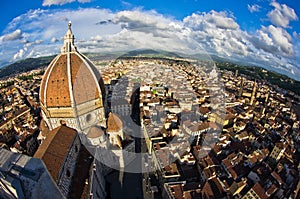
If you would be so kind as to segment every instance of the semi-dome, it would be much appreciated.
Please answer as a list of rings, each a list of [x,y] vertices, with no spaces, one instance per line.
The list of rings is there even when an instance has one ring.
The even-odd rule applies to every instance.
[[[88,131],[86,136],[92,145],[97,146],[98,146],[102,143],[105,143],[106,139],[106,137],[105,132],[100,128],[102,127],[96,126],[92,126]]]
[[[99,72],[89,59],[85,56],[77,51],[77,49],[74,43],[74,36],[71,29],[71,23],[69,23],[67,32],[64,38],[64,44],[61,49],[61,53],[54,58],[48,67],[43,77],[40,89],[40,99],[43,116],[47,118],[45,120],[51,130],[60,124],[60,120],[64,120],[68,125],[80,131],[81,131],[87,126],[96,123],[100,118],[100,124],[105,125],[104,116],[104,107],[103,103],[104,95],[104,84]]]

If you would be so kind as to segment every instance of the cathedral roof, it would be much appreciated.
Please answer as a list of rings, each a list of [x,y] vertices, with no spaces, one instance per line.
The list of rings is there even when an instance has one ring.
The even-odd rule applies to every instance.
[[[56,128],[51,131],[50,132],[46,138],[42,143],[33,157],[42,159],[54,181],[56,181],[59,175],[59,173],[62,167],[63,167],[64,161],[67,155],[69,150],[72,145],[73,141],[77,135],[77,131],[64,125],[61,126]]]
[[[74,44],[74,36],[71,29],[71,23],[69,23],[68,30],[64,38],[64,44],[61,49],[61,53],[54,58],[45,72],[41,85],[40,92],[40,101],[44,107],[72,107],[75,105],[81,104],[96,99],[103,98],[104,92],[104,84],[99,72],[89,59],[82,54],[78,52],[76,47]]]

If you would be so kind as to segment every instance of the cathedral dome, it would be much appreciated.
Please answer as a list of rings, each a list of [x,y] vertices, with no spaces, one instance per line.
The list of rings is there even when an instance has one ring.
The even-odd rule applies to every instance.
[[[60,121],[62,120],[66,121],[67,125],[80,131],[95,123],[97,119],[103,120],[102,122],[104,125],[104,107],[103,103],[105,96],[104,84],[99,72],[89,59],[78,51],[74,43],[74,36],[71,29],[71,23],[69,23],[67,32],[64,38],[64,44],[61,49],[61,53],[56,56],[49,65],[42,79],[40,90],[40,100],[43,117],[48,119],[44,119],[50,127],[48,128],[52,129],[59,125]]]
[[[54,58],[48,67],[44,75],[41,86],[40,91],[40,101],[44,107],[69,107],[87,102],[95,99],[102,98],[103,90],[103,81],[98,71],[92,63],[85,56],[78,52],[74,44],[74,36],[71,30],[71,25],[69,22],[69,27],[67,33],[64,38],[64,45],[61,50],[61,53]]]

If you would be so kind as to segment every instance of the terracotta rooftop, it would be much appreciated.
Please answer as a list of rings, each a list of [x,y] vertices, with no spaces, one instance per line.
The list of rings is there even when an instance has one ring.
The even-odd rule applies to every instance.
[[[94,67],[93,64],[89,65],[85,57],[80,54],[76,52],[72,52],[68,57],[66,54],[61,54],[56,57],[50,64],[43,78],[41,86],[40,98],[42,103],[48,107],[56,107],[58,106],[67,107],[71,106],[71,100],[70,89],[73,93],[75,104],[80,104],[100,97],[101,90],[97,89],[99,79],[95,80],[92,67]],[[70,78],[68,73],[69,69],[70,68]],[[96,74],[96,78],[100,76]],[[68,82],[71,81],[71,84]],[[69,86],[72,85],[72,88]]]
[[[278,182],[281,186],[284,182],[280,176],[276,171],[273,171],[271,174],[277,182]]]
[[[199,112],[204,115],[210,112],[209,108],[207,107],[202,107],[202,105],[199,109]]]
[[[265,191],[262,186],[258,183],[257,183],[252,187],[254,188],[252,188],[255,193],[262,199],[267,199],[268,198],[265,192]]]
[[[34,157],[42,159],[48,170],[54,181],[56,181],[58,177],[60,171],[63,165],[66,156],[73,141],[77,135],[77,131],[73,129],[66,126],[61,126],[52,130],[48,135],[45,140],[44,140],[35,154]]]
[[[176,184],[168,185],[172,194],[175,199],[183,199],[196,198],[200,198],[200,184],[198,183],[189,183],[187,184],[180,183]]]
[[[222,198],[225,196],[224,190],[221,185],[217,178],[215,177],[210,180],[206,181],[203,188],[201,192],[202,192],[202,198],[205,199]]]
[[[269,196],[275,193],[277,190],[278,189],[276,185],[274,184],[272,184],[268,189],[266,193],[268,196]]]

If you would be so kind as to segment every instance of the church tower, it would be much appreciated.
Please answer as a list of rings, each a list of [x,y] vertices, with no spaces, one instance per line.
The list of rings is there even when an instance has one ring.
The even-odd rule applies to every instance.
[[[240,97],[243,95],[244,83],[244,79],[245,78],[241,77],[240,86],[238,94],[239,98]]]
[[[52,61],[47,68],[43,77],[40,89],[40,100],[43,118],[48,128],[51,130],[59,126],[63,123],[70,127],[75,129],[79,132],[88,132],[89,127],[97,125],[99,126],[106,127],[105,110],[104,100],[105,96],[104,84],[101,76],[97,69],[87,57],[77,51],[77,49],[74,43],[74,36],[71,29],[71,23],[69,22],[67,32],[64,37],[64,44],[61,49],[61,51]]]
[[[252,106],[256,97],[256,91],[257,87],[256,89],[257,86],[256,79],[253,84],[253,85],[250,101],[250,105]]]

